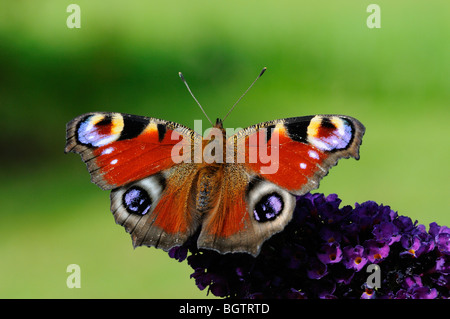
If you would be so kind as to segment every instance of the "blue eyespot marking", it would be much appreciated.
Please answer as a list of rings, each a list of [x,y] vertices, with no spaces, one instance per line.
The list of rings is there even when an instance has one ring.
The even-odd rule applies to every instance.
[[[145,190],[137,186],[133,186],[127,190],[123,195],[123,204],[127,211],[132,214],[136,214],[145,215],[150,209],[152,205],[151,199],[149,195]]]
[[[282,197],[276,193],[273,193],[263,196],[260,201],[255,205],[254,211],[254,215],[255,219],[259,222],[265,222],[273,220],[279,216],[283,209],[284,205]]]

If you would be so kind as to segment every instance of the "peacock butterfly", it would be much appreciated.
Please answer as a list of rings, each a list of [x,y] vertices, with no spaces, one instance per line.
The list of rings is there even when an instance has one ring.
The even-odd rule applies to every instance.
[[[204,137],[187,127],[176,123],[154,118],[112,112],[91,112],[77,117],[67,124],[65,152],[74,152],[80,154],[90,173],[92,182],[105,190],[111,190],[111,210],[117,223],[123,226],[131,235],[134,247],[142,245],[158,247],[166,250],[181,245],[199,231],[198,248],[212,249],[221,253],[244,252],[257,256],[265,240],[283,229],[292,217],[295,205],[295,195],[302,195],[318,187],[319,182],[340,159],[352,157],[359,160],[359,149],[365,129],[359,121],[352,117],[341,115],[315,115],[274,120],[248,127],[228,137],[222,120],[218,119],[208,134]]]

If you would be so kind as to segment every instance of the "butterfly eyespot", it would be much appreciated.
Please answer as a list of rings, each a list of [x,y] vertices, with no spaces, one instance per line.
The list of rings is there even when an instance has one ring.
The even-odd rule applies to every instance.
[[[257,222],[265,222],[273,220],[278,217],[283,210],[284,206],[283,198],[279,194],[275,193],[271,193],[262,197],[260,201],[255,205],[254,210],[254,216]]]
[[[336,116],[329,117],[315,116],[311,120],[307,130],[308,142],[317,148],[322,151],[334,151],[346,149],[351,143],[354,133],[351,122],[343,118]]]
[[[88,115],[78,123],[76,131],[77,140],[80,144],[92,147],[98,147],[106,145],[118,139],[121,135],[124,125],[122,116],[118,115],[106,115],[98,114],[96,115]]]
[[[151,209],[152,201],[148,193],[142,188],[137,186],[133,186],[126,191],[123,195],[122,200],[123,198],[123,204],[127,211],[131,214],[137,214],[144,215]]]

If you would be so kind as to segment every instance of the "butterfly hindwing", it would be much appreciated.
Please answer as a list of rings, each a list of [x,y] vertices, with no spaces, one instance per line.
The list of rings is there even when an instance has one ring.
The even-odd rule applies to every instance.
[[[126,231],[130,233],[135,247],[143,245],[158,247],[167,250],[175,246],[183,244],[199,228],[200,217],[197,211],[193,209],[190,200],[190,192],[193,182],[198,171],[198,166],[194,164],[179,164],[167,170],[116,189],[111,192],[111,210],[117,223],[125,227]]]
[[[250,177],[242,165],[236,164],[226,164],[223,168],[223,179],[217,205],[210,211],[203,221],[200,235],[197,243],[198,247],[216,250],[222,253],[231,252],[245,252],[257,256],[264,241],[284,229],[285,225],[291,220],[295,204],[295,198],[287,191],[272,183],[261,179],[254,175]]]

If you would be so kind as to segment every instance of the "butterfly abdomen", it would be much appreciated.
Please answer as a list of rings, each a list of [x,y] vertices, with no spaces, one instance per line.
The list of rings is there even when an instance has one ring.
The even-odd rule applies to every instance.
[[[201,169],[200,168],[197,178],[193,192],[195,199],[195,210],[200,213],[205,213],[212,209],[215,205],[216,200],[219,196],[220,187],[222,179],[223,172],[220,166],[216,165],[208,165]]]

